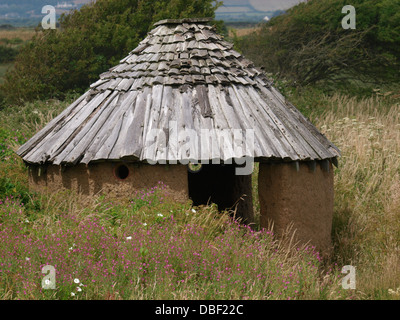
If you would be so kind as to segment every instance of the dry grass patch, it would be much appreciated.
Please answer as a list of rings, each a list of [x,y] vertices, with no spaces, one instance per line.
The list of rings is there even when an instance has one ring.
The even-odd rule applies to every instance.
[[[35,34],[35,30],[31,28],[15,28],[17,29],[7,30],[0,30],[0,41],[1,43],[1,39],[6,39],[10,40],[15,39],[20,39],[24,41],[28,41],[32,39]]]
[[[400,286],[400,145],[400,106],[395,102],[388,104],[384,97],[378,97],[360,100],[337,95],[332,98],[325,114],[317,119],[317,125],[342,151],[342,157],[335,175],[335,202],[334,237],[337,259],[344,264],[352,264],[358,267],[358,290],[367,293],[372,298],[387,298],[388,288],[396,288]]]

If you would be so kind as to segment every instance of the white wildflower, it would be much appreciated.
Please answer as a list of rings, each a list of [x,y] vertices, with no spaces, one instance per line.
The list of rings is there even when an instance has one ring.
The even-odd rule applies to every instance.
[[[388,293],[391,295],[394,295],[399,296],[400,294],[400,287],[395,290],[391,289],[388,289]]]
[[[126,237],[126,240],[131,240],[132,238],[133,237],[130,236]]]
[[[147,223],[143,223],[143,226],[147,226]]]
[[[158,217],[162,217],[164,216],[160,213],[158,213],[157,215]]]
[[[75,296],[75,293],[71,292],[71,296]]]
[[[77,287],[77,291],[80,292],[83,290],[79,287]]]
[[[75,278],[74,281],[74,283],[78,284],[79,283],[80,283],[79,279]]]

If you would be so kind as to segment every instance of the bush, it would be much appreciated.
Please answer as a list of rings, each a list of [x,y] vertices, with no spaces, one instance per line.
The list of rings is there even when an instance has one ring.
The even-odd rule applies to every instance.
[[[7,46],[0,45],[0,63],[6,63],[10,62],[14,60],[18,53],[18,50],[14,48],[10,47],[5,47]]]
[[[15,68],[6,75],[4,83],[0,89],[5,97],[6,103],[19,103],[38,99],[55,98],[63,98],[66,92],[73,90],[81,93],[92,83],[97,80],[100,74],[116,64],[125,56],[134,49],[153,27],[154,23],[162,19],[171,18],[204,17],[214,17],[217,1],[213,0],[198,1],[194,0],[154,0],[150,1],[136,0],[99,0],[60,18],[60,28],[56,30],[38,30],[32,41],[23,47],[16,60]]]
[[[341,22],[345,15],[341,13],[343,6],[348,4],[341,0],[312,0],[292,8],[285,14],[271,19],[270,23],[265,24],[260,33],[255,33],[241,40],[240,46],[245,54],[257,64],[265,67],[265,69],[281,78],[285,78],[301,85],[313,84],[327,80],[332,83],[343,83],[346,87],[350,81],[357,86],[363,86],[366,82],[377,83],[398,82],[400,73],[400,14],[400,2],[392,0],[354,0],[351,4],[356,8],[356,29],[343,30]]]

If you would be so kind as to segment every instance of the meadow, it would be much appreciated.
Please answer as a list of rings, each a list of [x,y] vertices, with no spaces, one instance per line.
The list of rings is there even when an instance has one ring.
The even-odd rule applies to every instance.
[[[128,202],[112,203],[100,196],[92,199],[88,205],[82,206],[78,196],[65,191],[50,195],[36,194],[29,191],[27,180],[27,169],[13,151],[77,97],[71,97],[64,102],[51,101],[28,103],[17,110],[3,109],[0,113],[0,299],[237,299],[241,300],[310,299],[400,299],[400,158],[400,108],[394,94],[373,96],[363,99],[339,95],[327,96],[310,92],[290,96],[292,101],[303,108],[314,100],[319,102],[313,110],[304,109],[316,126],[332,140],[342,151],[339,167],[335,169],[335,207],[332,237],[334,248],[332,256],[324,260],[312,246],[299,246],[291,241],[291,233],[280,239],[275,238],[272,230],[260,229],[258,225],[244,226],[232,219],[228,212],[218,212],[216,206],[193,207],[191,203],[179,204],[167,201],[162,180],[152,188],[134,196]],[[356,290],[343,290],[341,283],[344,276],[340,271],[343,265],[356,266]],[[42,289],[44,275],[41,271],[45,265],[53,265],[56,271],[56,289]],[[257,167],[253,178],[255,216],[259,216],[259,206],[257,198]]]
[[[15,55],[20,47],[29,41],[35,34],[35,30],[32,28],[16,28],[12,29],[0,29],[0,46],[8,48],[15,50]],[[4,82],[4,77],[6,73],[13,65],[13,61],[14,57],[10,57],[8,60],[6,57],[0,57],[0,84]]]
[[[19,39],[23,41],[28,41],[32,39],[32,38],[35,34],[35,29],[33,28],[16,28],[12,29],[0,29],[0,41],[2,42],[6,39],[8,40]]]

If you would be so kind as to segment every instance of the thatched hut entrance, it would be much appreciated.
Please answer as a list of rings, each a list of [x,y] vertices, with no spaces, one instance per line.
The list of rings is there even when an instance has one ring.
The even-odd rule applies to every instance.
[[[215,203],[220,211],[227,210],[232,210],[236,211],[236,217],[243,218],[245,222],[253,222],[253,216],[252,191],[251,179],[251,175],[245,176],[239,176],[235,174],[236,165],[225,165],[207,164],[202,166],[198,171],[189,170],[188,175],[188,180],[189,196],[195,206],[204,205]]]

